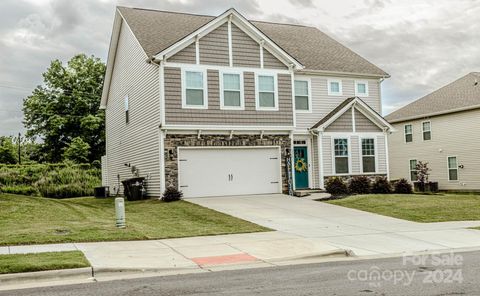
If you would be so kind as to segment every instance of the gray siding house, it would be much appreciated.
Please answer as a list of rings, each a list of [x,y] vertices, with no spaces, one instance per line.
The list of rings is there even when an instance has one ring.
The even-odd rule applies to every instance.
[[[469,191],[480,190],[480,73],[473,72],[437,90],[390,114],[386,118],[398,131],[389,136],[390,175],[392,179],[405,178],[412,181],[416,180],[415,164],[419,161],[428,162],[431,170],[430,181],[438,181],[440,190]]]
[[[184,192],[185,197],[194,197],[288,192],[288,190],[323,188],[325,179],[330,176],[388,175],[387,135],[394,129],[381,115],[381,82],[389,75],[314,27],[254,21],[248,20],[232,8],[217,17],[135,8],[117,7],[110,46],[101,106],[106,111],[106,154],[102,160],[104,185],[109,186],[112,192],[122,192],[121,180],[130,177],[133,165],[140,175],[146,178],[148,196],[159,196],[166,187],[173,186]]]

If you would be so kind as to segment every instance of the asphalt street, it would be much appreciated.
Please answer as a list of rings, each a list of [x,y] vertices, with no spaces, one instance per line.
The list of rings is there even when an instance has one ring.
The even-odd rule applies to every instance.
[[[64,286],[4,291],[0,295],[36,296],[41,295],[55,296],[78,295],[182,295],[480,295],[480,252],[469,252],[467,253],[449,253],[409,257],[333,262],[265,268],[211,272],[192,274],[101,282]]]

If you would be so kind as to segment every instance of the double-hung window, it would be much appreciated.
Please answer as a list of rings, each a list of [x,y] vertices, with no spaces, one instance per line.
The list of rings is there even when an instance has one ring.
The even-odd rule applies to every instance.
[[[361,97],[368,97],[368,82],[366,81],[355,81],[355,95]]]
[[[198,70],[183,70],[182,77],[183,77],[182,102],[182,108],[192,108],[207,109],[207,94],[206,71]]]
[[[364,138],[366,139],[362,139],[362,163],[363,173],[374,173],[376,170],[375,149],[375,142],[373,138]]]
[[[431,140],[431,122],[429,121],[424,121],[426,122],[422,122],[422,126],[423,138],[424,141]]]
[[[342,81],[338,79],[328,79],[327,84],[328,82],[328,95],[339,96],[343,95],[342,94]]]
[[[311,111],[310,104],[310,93],[309,80],[295,80],[294,82],[295,94],[295,109],[296,111],[305,112]]]
[[[408,124],[404,126],[404,130],[405,142],[408,143],[413,141],[413,132],[412,125],[410,124]]]
[[[334,139],[334,147],[335,169],[335,173],[338,174],[348,174],[349,172],[349,156],[348,139],[346,138],[337,138],[339,139]]]
[[[270,74],[257,74],[256,79],[256,85],[257,89],[256,98],[256,106],[257,110],[267,110],[274,111],[278,110],[277,84],[277,80],[276,75]]]
[[[221,109],[235,109],[240,110],[244,109],[243,79],[243,75],[240,73],[220,72],[221,102]]]
[[[415,159],[411,159],[413,160],[409,160],[409,164],[410,178],[411,181],[417,181],[417,170],[416,165],[417,167],[417,160]]]
[[[457,181],[458,179],[458,169],[457,158],[455,157],[448,157],[448,169],[449,181]]]

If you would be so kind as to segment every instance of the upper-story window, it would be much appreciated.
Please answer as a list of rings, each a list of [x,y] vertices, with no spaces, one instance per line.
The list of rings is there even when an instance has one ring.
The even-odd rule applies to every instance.
[[[375,142],[373,138],[365,138],[363,139],[362,140],[362,163],[363,173],[374,173],[376,170],[375,149]]]
[[[346,138],[337,138],[339,139],[334,139],[334,154],[335,162],[334,160],[335,169],[335,173],[338,174],[348,174],[349,172],[349,158],[348,139]]]
[[[256,74],[256,109],[259,110],[275,111],[278,110],[278,103],[277,84],[277,80],[276,75],[272,74]]]
[[[310,84],[309,80],[305,79],[294,80],[295,96],[295,110],[298,111],[307,111],[305,112],[311,111],[311,107],[310,88]]]
[[[125,116],[126,122],[128,125],[129,121],[129,99],[127,94],[124,98],[124,102]]]
[[[221,71],[220,76],[220,83],[221,109],[229,109],[240,110],[244,109],[244,102],[243,81],[243,77],[242,73],[222,72]]]
[[[182,83],[182,108],[192,108],[207,109],[207,78],[206,71],[196,70],[192,70],[184,69],[182,75],[183,80]]]
[[[361,97],[368,97],[369,93],[368,88],[368,82],[366,81],[355,81],[355,95]]]
[[[342,81],[337,79],[328,79],[328,95],[342,95]]]
[[[429,121],[424,121],[426,122],[422,122],[422,126],[423,138],[424,141],[431,140],[431,122]]]
[[[412,142],[413,140],[413,132],[412,125],[410,124],[408,124],[404,126],[404,130],[405,142]]]

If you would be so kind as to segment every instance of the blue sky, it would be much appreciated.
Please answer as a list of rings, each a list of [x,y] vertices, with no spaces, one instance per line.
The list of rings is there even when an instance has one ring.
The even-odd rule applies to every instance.
[[[249,19],[304,24],[317,27],[389,73],[392,77],[383,82],[382,91],[384,115],[472,71],[480,71],[480,21],[480,0],[361,0],[316,1],[312,0],[176,0],[123,0],[119,1],[101,0],[1,0],[0,7],[0,135],[11,135],[23,131],[21,106],[23,100],[41,81],[41,73],[46,70],[51,60],[58,58],[65,61],[75,54],[83,52],[106,60],[115,6],[120,5],[179,11],[184,12],[217,15],[233,6]]]

